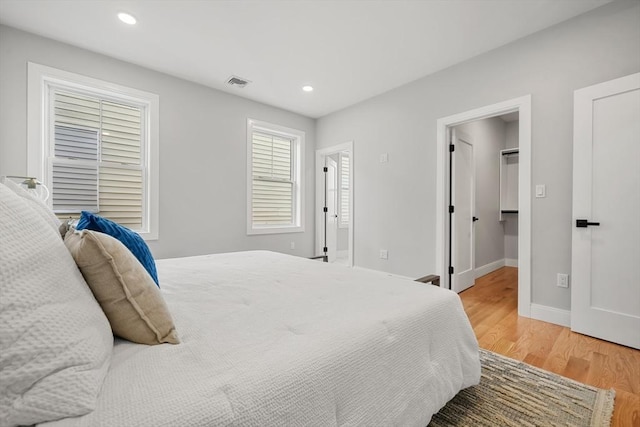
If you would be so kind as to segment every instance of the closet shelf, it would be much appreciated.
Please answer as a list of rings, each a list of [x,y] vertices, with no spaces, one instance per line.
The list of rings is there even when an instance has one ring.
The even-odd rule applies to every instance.
[[[519,148],[511,148],[509,149],[501,150],[499,162],[500,166],[500,182],[499,221],[507,220],[502,214],[518,214],[518,186],[519,164]]]

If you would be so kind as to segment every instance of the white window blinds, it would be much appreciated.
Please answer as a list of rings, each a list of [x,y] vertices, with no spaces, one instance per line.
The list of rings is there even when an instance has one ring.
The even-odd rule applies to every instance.
[[[340,157],[340,180],[339,178],[340,186],[339,211],[339,226],[344,227],[349,227],[349,218],[350,214],[349,210],[350,204],[350,156],[341,152]]]
[[[294,156],[294,139],[258,131],[252,131],[252,210],[251,214],[253,226],[281,226],[294,224],[295,207]]]
[[[143,107],[105,99],[95,95],[53,88],[50,95],[54,105],[52,117],[54,141],[51,160],[53,209],[61,217],[77,214],[82,210],[89,210],[135,230],[143,226],[143,195],[144,185],[143,138],[144,134]]]

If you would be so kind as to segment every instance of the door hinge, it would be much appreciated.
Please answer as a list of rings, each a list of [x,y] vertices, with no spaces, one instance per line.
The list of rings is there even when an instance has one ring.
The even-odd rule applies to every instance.
[[[454,274],[454,268],[453,266],[449,266],[449,274]]]
[[[454,144],[450,144],[449,147],[449,152],[454,152],[455,150],[455,146]]]
[[[454,209],[455,210],[453,205],[450,205],[449,208],[449,213],[454,213]]]
[[[323,212],[327,213],[328,211],[328,207],[323,207]]]
[[[328,167],[324,167],[323,170],[323,172],[328,172]]]
[[[328,247],[323,247],[323,252],[326,252],[324,253],[328,252]]]

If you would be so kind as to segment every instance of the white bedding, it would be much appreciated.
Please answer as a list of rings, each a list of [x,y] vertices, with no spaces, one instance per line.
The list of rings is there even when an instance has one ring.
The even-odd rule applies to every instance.
[[[426,426],[433,415],[461,389],[479,383],[480,367],[477,343],[457,294],[432,286],[374,272],[357,270],[270,252],[257,251],[161,260],[157,263],[162,292],[172,313],[182,344],[147,346],[116,340],[111,364],[95,411],[83,417],[45,424],[84,426],[339,426]]]

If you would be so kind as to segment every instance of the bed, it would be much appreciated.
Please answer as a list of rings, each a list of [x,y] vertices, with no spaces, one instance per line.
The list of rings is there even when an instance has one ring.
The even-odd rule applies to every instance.
[[[451,291],[378,272],[344,267],[267,251],[253,251],[160,260],[156,261],[162,296],[174,320],[181,344],[143,345],[115,338],[108,362],[101,362],[105,373],[89,414],[39,424],[43,426],[285,426],[426,426],[433,415],[460,390],[479,383],[480,367],[477,343],[458,296]]]

